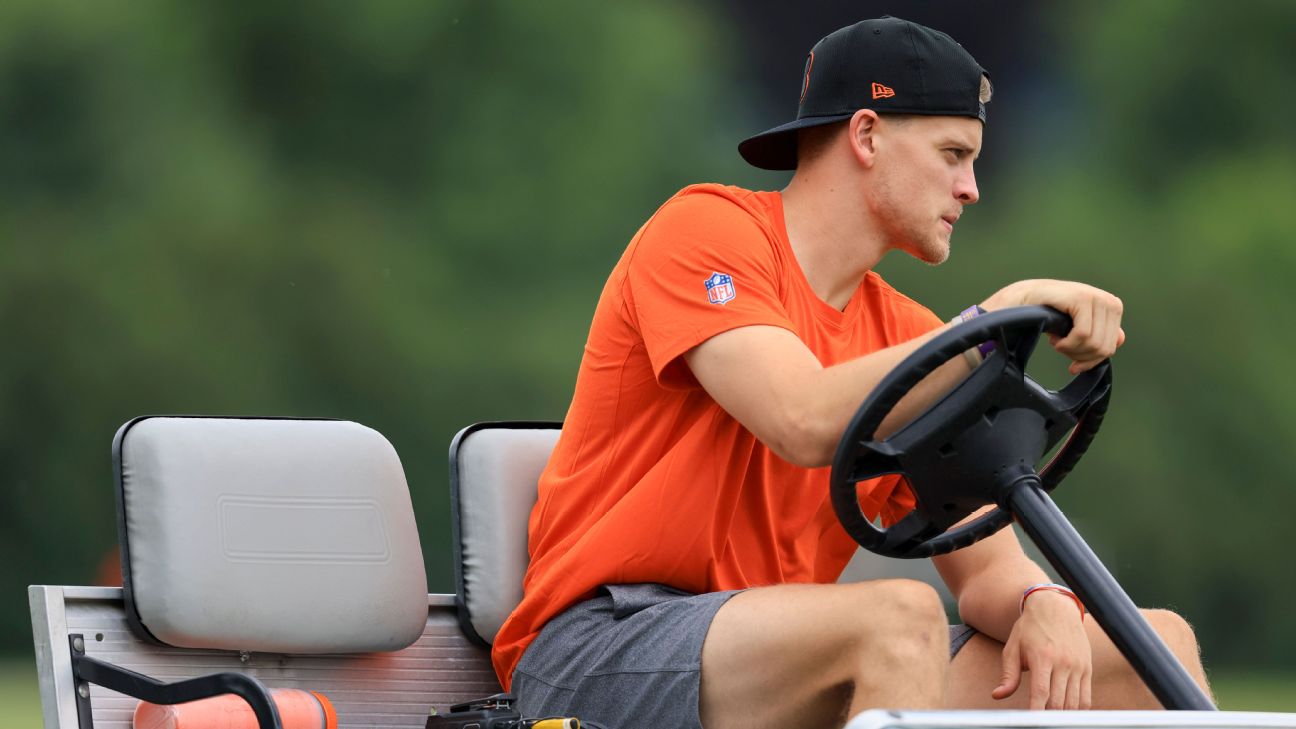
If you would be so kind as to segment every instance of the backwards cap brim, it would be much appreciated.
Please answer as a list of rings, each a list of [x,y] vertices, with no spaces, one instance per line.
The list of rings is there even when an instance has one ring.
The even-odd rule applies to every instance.
[[[829,124],[850,119],[854,113],[828,116],[803,118],[784,124],[748,138],[739,143],[738,150],[743,159],[755,167],[768,170],[795,170],[797,165],[797,130]]]

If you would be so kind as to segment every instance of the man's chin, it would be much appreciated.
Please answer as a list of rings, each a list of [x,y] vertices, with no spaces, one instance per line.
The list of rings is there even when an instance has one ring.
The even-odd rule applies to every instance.
[[[947,241],[928,241],[909,245],[904,248],[905,252],[922,262],[932,266],[937,266],[945,262],[950,254],[950,247]]]

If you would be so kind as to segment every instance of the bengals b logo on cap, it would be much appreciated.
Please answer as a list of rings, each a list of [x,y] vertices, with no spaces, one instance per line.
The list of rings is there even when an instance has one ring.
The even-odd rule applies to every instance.
[[[808,55],[804,73],[803,88],[799,103],[804,103],[805,97],[809,87],[811,70],[812,70],[814,59],[814,53],[812,49]]]

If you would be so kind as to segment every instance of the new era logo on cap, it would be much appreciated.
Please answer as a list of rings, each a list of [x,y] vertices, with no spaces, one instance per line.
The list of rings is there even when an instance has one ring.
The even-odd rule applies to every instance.
[[[872,82],[872,99],[895,97],[895,92],[892,88],[876,82]]]

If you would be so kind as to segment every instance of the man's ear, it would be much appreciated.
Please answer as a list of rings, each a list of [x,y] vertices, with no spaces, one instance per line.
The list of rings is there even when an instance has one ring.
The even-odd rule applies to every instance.
[[[879,117],[875,111],[870,109],[861,109],[856,112],[848,122],[848,140],[855,157],[860,164],[867,168],[872,166],[876,157],[877,145],[876,132],[878,131]]]

